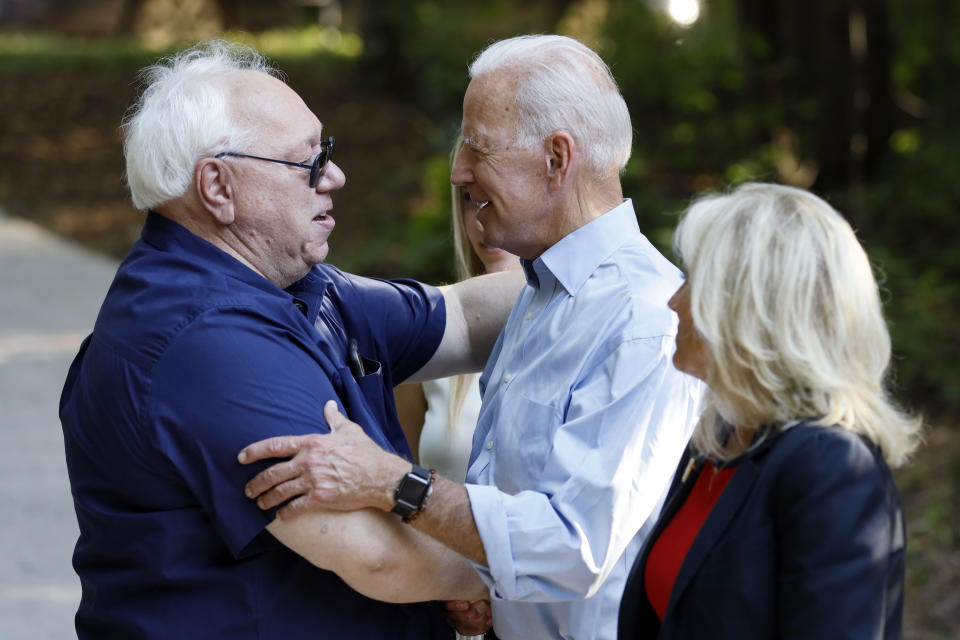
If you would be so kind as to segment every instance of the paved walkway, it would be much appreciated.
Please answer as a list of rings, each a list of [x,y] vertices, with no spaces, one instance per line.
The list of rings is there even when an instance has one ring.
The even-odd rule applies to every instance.
[[[25,222],[7,217],[0,210],[0,506],[0,638],[7,640],[61,640],[76,637],[72,621],[80,596],[79,582],[71,567],[71,553],[78,534],[64,461],[62,436],[57,413],[59,395],[67,369],[83,337],[91,330],[96,314],[116,267],[115,261],[87,252]]]

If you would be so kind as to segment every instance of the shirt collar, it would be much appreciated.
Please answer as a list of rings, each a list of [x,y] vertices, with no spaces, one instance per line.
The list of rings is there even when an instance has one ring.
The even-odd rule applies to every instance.
[[[534,261],[523,259],[521,259],[521,265],[524,272],[527,283],[532,287],[539,288],[540,282],[539,277],[534,266]]]
[[[306,276],[286,289],[287,292],[294,296],[296,300],[300,300],[307,304],[306,317],[311,324],[316,324],[323,297],[330,279],[325,272],[327,265],[319,264],[314,266]]]
[[[529,285],[536,288],[548,277],[554,277],[570,296],[574,295],[603,261],[617,249],[640,233],[631,199],[627,198],[622,203],[564,237],[533,261],[522,261]]]
[[[303,278],[284,290],[238,260],[176,222],[154,211],[148,211],[141,236],[143,241],[163,251],[176,255],[187,255],[190,261],[202,268],[217,272],[226,277],[232,278],[254,287],[266,293],[289,299],[293,305],[300,301],[307,304],[306,317],[311,323],[315,322],[328,280],[319,267],[315,267]]]

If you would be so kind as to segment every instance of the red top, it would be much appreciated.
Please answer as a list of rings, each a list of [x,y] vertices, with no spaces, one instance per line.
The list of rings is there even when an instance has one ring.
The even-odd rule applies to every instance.
[[[684,559],[704,522],[735,471],[735,467],[718,470],[708,460],[686,499],[653,544],[645,565],[644,582],[647,597],[660,620],[664,619],[671,592]]]

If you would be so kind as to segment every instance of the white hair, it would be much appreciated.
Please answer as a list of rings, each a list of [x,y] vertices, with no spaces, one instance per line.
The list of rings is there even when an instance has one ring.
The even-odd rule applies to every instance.
[[[695,448],[718,459],[729,460],[754,429],[784,429],[804,420],[815,424],[850,429],[876,444],[893,467],[904,463],[919,441],[920,420],[904,414],[892,401],[885,386],[891,354],[891,341],[882,313],[879,291],[868,259],[849,224],[828,203],[804,190],[772,184],[745,184],[729,194],[704,197],[689,207],[675,233],[675,246],[688,274],[692,322],[704,340],[709,360],[707,377],[711,398],[692,439]]]
[[[123,121],[124,149],[127,182],[134,206],[141,210],[156,206],[183,195],[192,184],[194,167],[201,158],[234,148],[242,148],[251,137],[251,133],[236,123],[231,115],[227,77],[235,72],[249,70],[279,76],[259,53],[247,46],[220,40],[199,44],[142,70],[140,76],[146,87],[139,99],[131,107]]]
[[[557,35],[526,35],[495,42],[480,53],[469,68],[470,78],[505,69],[519,73],[516,96],[517,120],[517,144],[522,148],[536,148],[553,132],[564,131],[570,133],[584,153],[589,167],[598,175],[605,175],[612,167],[621,172],[630,158],[633,131],[627,107],[608,66],[595,52],[575,39]]]

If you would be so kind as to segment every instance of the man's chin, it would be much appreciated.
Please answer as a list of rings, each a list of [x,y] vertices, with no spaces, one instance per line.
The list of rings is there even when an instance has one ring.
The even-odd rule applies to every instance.
[[[489,233],[485,233],[481,239],[481,243],[485,249],[490,250],[496,250],[500,249],[500,240],[502,239],[496,237]]]
[[[308,249],[306,262],[308,262],[311,266],[324,262],[329,254],[329,244],[325,239],[318,247],[316,243],[313,243]]]

